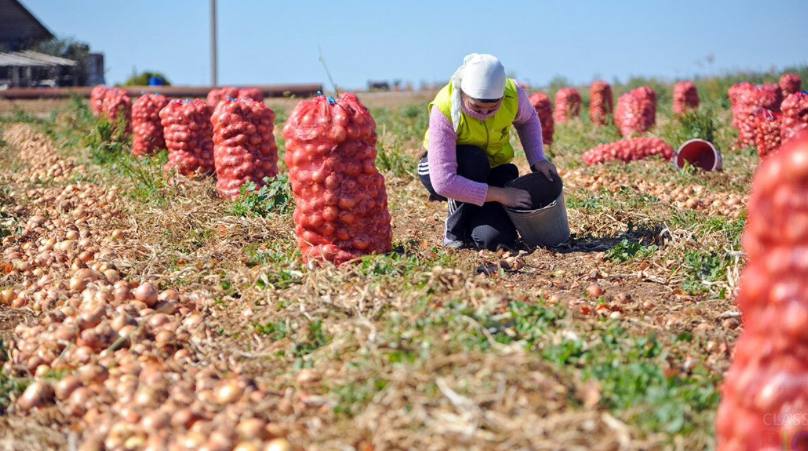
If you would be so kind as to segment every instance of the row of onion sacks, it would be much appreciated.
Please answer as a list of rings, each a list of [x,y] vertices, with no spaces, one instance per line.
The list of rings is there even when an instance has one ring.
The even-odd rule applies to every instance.
[[[290,116],[283,130],[287,151],[285,157],[296,205],[294,213],[295,230],[300,248],[305,260],[324,260],[339,264],[352,260],[369,253],[382,253],[390,251],[392,238],[391,219],[388,211],[384,177],[375,168],[376,122],[354,94],[344,94],[337,99],[320,96],[300,102]]]
[[[747,262],[740,279],[740,290],[737,301],[744,323],[743,333],[735,345],[732,364],[724,379],[716,422],[718,449],[722,451],[749,450],[808,449],[808,423],[805,419],[808,408],[808,132],[803,132],[760,164],[754,178],[742,242]]]
[[[250,181],[257,187],[264,186],[264,178],[274,178],[277,173],[277,149],[273,132],[275,114],[266,104],[248,98],[242,99],[229,98],[218,103],[212,117],[215,167],[217,179],[217,191],[222,198],[231,199],[238,197],[242,185]]]

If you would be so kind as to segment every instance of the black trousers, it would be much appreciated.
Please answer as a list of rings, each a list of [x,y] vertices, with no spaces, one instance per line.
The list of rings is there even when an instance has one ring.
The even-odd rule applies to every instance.
[[[445,228],[445,244],[460,242],[481,249],[495,250],[502,247],[514,249],[517,236],[516,229],[501,204],[489,201],[482,206],[449,200],[449,210]],[[477,182],[486,183],[493,186],[502,187],[508,182],[518,177],[518,168],[511,163],[491,168],[485,151],[477,147],[465,145],[458,145],[457,150],[458,175]],[[419,162],[418,172],[419,178],[429,193],[431,200],[448,200],[434,190],[430,178],[427,158],[425,154]]]

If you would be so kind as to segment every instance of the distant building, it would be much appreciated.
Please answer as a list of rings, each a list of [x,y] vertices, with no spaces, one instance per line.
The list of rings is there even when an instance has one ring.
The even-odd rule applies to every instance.
[[[0,0],[0,89],[11,87],[43,87],[93,85],[104,83],[104,56],[99,53],[92,53],[81,62],[29,50],[38,43],[55,38],[53,34],[17,0]]]
[[[390,85],[388,81],[383,81],[369,80],[367,83],[367,87],[368,91],[390,91]]]
[[[71,60],[32,51],[23,51],[8,53],[0,53],[0,87],[43,87],[74,86],[78,85],[77,74],[78,63]]]
[[[101,53],[90,53],[88,58],[85,62],[85,68],[87,76],[86,85],[90,86],[101,85],[105,84],[104,67],[104,55]]]
[[[54,35],[17,0],[0,0],[0,51],[14,51],[23,49],[29,47],[37,42],[54,38]]]

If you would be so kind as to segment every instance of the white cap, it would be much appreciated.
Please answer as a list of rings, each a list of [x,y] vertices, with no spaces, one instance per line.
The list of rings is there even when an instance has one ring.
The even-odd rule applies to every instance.
[[[473,53],[466,56],[462,68],[461,82],[460,87],[465,94],[476,99],[498,99],[503,97],[506,80],[506,76],[504,67],[497,57],[487,54],[479,54]]]

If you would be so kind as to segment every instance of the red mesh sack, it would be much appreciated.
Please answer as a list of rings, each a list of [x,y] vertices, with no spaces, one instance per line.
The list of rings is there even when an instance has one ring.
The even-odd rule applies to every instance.
[[[747,262],[740,279],[740,290],[737,301],[744,323],[743,332],[736,344],[732,362],[721,389],[722,395],[716,422],[718,450],[757,450],[804,449],[808,448],[808,329],[808,132],[803,132],[762,163],[756,172],[748,206],[748,217],[742,240]]]
[[[299,102],[283,128],[287,151],[285,157],[296,205],[294,214],[295,230],[303,256],[307,261],[321,259],[340,264],[365,254],[388,252],[391,248],[391,220],[388,212],[384,178],[375,168],[376,140],[375,123],[369,112],[354,94],[344,94],[338,99],[319,97]]]
[[[590,97],[589,114],[591,122],[595,125],[605,125],[613,111],[613,96],[611,86],[607,83],[603,81],[594,81],[590,88]]]
[[[760,85],[758,87],[760,99],[760,106],[776,112],[780,111],[783,95],[781,90],[778,84],[773,83]]]
[[[138,156],[142,156],[151,154],[160,149],[165,148],[165,143],[162,126],[159,114],[162,109],[167,105],[168,99],[164,96],[157,94],[146,94],[138,98],[134,103],[132,107],[132,124],[133,140],[132,153]]]
[[[207,96],[207,103],[211,108],[215,108],[221,100],[225,100],[229,98],[238,98],[239,94],[239,89],[234,87],[224,87],[222,88],[212,89]]]
[[[736,145],[739,147],[746,147],[754,145],[754,137],[755,129],[754,122],[749,116],[760,107],[755,86],[749,83],[744,82],[733,85],[729,90],[728,94],[731,106],[732,118],[732,125],[738,130],[739,134]]]
[[[783,142],[791,139],[803,130],[808,129],[808,93],[802,92],[798,92],[788,96],[782,103],[782,113],[781,136]]]
[[[131,112],[132,102],[126,90],[118,88],[110,88],[105,91],[102,99],[101,116],[115,123],[120,120],[124,121],[127,132],[130,131],[131,121]]]
[[[683,114],[688,111],[697,109],[699,105],[699,98],[698,91],[694,83],[687,81],[675,83],[673,91],[673,112],[676,114]]]
[[[652,128],[655,124],[656,108],[656,94],[654,90],[648,87],[640,87],[621,95],[618,101],[615,117],[615,122],[622,136],[627,137],[645,132]]]
[[[542,140],[544,145],[551,145],[553,140],[554,128],[554,124],[552,106],[549,96],[545,93],[541,92],[537,92],[532,94],[529,99],[539,118],[542,131]]]
[[[224,87],[225,88],[212,89],[207,96],[207,103],[214,109],[220,102],[231,98],[236,99],[249,99],[261,102],[264,100],[263,92],[257,88],[246,88]]]
[[[257,88],[243,88],[239,90],[238,97],[240,99],[250,99],[259,102],[263,102],[264,98],[263,92]]]
[[[274,178],[277,173],[277,150],[273,132],[275,113],[263,103],[248,99],[236,99],[221,101],[214,111],[212,118],[215,168],[217,179],[217,190],[220,196],[227,199],[233,199],[239,196],[241,186],[250,180],[258,187],[263,186],[265,177]]]
[[[759,108],[764,108],[774,112],[780,112],[781,97],[780,88],[776,84],[754,85],[745,82],[733,85],[728,91],[732,113],[732,124],[738,131],[737,147],[750,147],[756,145],[756,122],[754,114]]]
[[[775,113],[770,110],[763,108],[758,108],[753,115],[755,131],[754,135],[755,145],[761,157],[771,154],[779,148],[781,143],[781,130],[780,132],[781,117],[781,113]]]
[[[590,165],[600,164],[610,161],[617,160],[627,162],[639,160],[653,156],[659,156],[666,160],[670,160],[674,153],[674,149],[667,143],[663,140],[658,138],[634,138],[617,141],[613,143],[603,144],[589,150],[583,154],[582,158],[585,164]]]
[[[211,116],[211,109],[206,102],[200,99],[189,100],[173,99],[159,112],[169,159],[164,168],[167,171],[174,169],[182,175],[191,176],[213,173],[214,167]]]
[[[801,90],[801,79],[799,75],[794,73],[786,73],[781,76],[779,80],[779,86],[781,90],[783,97],[786,97]]]
[[[94,87],[91,91],[90,96],[90,107],[92,114],[96,117],[101,116],[103,109],[103,100],[105,95],[108,88],[101,85],[99,85]]]
[[[581,107],[581,97],[578,91],[574,88],[561,88],[556,94],[556,99],[554,111],[554,122],[561,124],[579,116]]]

